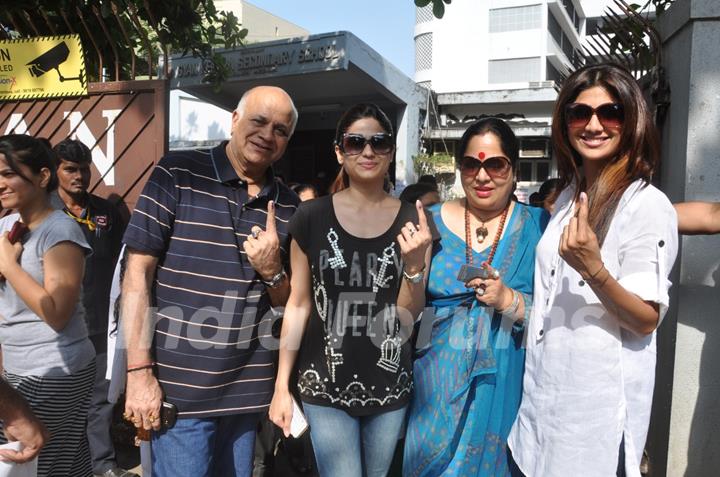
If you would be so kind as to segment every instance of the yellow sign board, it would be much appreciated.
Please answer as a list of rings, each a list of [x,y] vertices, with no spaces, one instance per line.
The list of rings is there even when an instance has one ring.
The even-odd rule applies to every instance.
[[[0,100],[13,100],[87,95],[87,80],[82,46],[79,35],[62,35],[64,36],[39,37],[0,41]]]

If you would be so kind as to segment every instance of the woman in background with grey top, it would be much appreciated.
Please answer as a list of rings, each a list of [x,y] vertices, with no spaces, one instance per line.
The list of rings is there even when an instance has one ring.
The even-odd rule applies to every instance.
[[[36,416],[46,425],[51,437],[39,455],[37,476],[68,477],[84,477],[92,475],[85,431],[87,414],[95,372],[94,349],[88,338],[80,298],[85,256],[91,251],[81,231],[74,221],[62,212],[53,210],[49,202],[49,194],[57,185],[52,152],[43,141],[24,135],[0,136],[0,201],[4,209],[13,209],[19,212],[0,219],[0,328],[0,340],[5,379],[27,400]],[[25,229],[25,233],[14,233],[13,227]]]

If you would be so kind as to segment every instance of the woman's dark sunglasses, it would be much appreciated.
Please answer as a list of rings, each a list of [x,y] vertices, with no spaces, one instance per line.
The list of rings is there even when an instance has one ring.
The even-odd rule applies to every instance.
[[[391,134],[381,133],[367,138],[360,134],[344,134],[338,146],[341,151],[347,155],[357,155],[362,153],[368,143],[375,154],[388,154],[392,152],[395,146],[394,140]]]
[[[459,166],[462,175],[471,177],[475,177],[479,172],[481,168],[484,168],[487,174],[493,179],[506,179],[512,167],[510,160],[501,156],[487,158],[481,161],[473,157],[466,156],[461,159]]]
[[[616,103],[606,103],[594,108],[586,104],[580,103],[570,103],[565,108],[565,116],[568,127],[573,128],[583,128],[589,123],[593,115],[597,116],[598,120],[604,128],[619,128],[623,125],[624,119],[624,114],[623,105]]]

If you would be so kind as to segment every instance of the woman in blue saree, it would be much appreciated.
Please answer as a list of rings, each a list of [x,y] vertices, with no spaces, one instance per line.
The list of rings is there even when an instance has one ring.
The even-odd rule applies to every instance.
[[[404,453],[403,476],[497,476],[510,475],[505,443],[520,403],[524,357],[523,340],[524,320],[532,304],[535,247],[549,217],[543,209],[526,206],[512,201],[515,167],[518,157],[518,142],[509,126],[498,118],[485,118],[472,124],[463,136],[456,157],[465,197],[430,208],[442,238],[434,249],[427,290],[427,300],[434,313],[425,315],[418,336],[418,353],[414,365],[415,388],[410,410]],[[487,278],[457,277],[462,265],[471,265],[487,271]],[[431,329],[426,321],[433,320]]]

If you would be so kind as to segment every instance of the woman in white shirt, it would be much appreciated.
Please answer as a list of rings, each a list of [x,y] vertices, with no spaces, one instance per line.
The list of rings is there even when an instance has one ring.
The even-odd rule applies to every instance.
[[[651,115],[638,84],[627,71],[615,65],[595,65],[578,70],[567,79],[559,95],[553,117],[552,136],[560,174],[560,193],[550,222],[537,248],[533,308],[526,333],[527,344],[522,404],[508,441],[517,469],[528,476],[640,476],[639,467],[648,428],[654,382],[656,352],[655,331],[668,307],[669,274],[677,253],[677,217],[669,200],[649,182],[659,162],[658,136]]]

